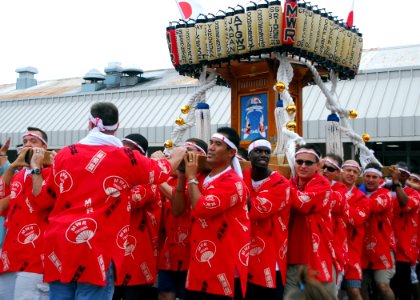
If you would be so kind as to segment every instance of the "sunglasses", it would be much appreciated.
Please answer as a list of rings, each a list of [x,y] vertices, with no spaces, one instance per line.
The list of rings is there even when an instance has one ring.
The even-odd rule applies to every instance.
[[[294,161],[299,165],[301,165],[305,164],[307,166],[311,166],[315,163],[317,162],[315,162],[310,160],[306,160],[298,159]]]
[[[326,169],[330,172],[334,172],[338,170],[337,169],[333,167],[325,165],[322,167],[323,170]]]

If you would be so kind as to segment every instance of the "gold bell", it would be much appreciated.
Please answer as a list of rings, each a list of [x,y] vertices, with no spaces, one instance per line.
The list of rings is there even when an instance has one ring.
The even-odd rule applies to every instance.
[[[290,115],[296,112],[296,105],[292,104],[289,104],[286,108],[287,113]]]
[[[286,124],[286,128],[290,131],[295,131],[297,126],[296,122],[294,121],[288,121]]]
[[[185,124],[185,120],[181,117],[177,117],[179,118],[176,118],[175,123],[180,126]]]
[[[366,133],[364,133],[363,135],[362,133],[362,138],[364,142],[368,142],[370,139],[370,135]]]
[[[189,113],[190,110],[190,106],[188,105],[184,105],[181,107],[181,111],[184,115],[185,114]]]
[[[286,88],[286,84],[284,82],[280,81],[275,84],[275,89],[276,87],[277,92],[283,92]]]
[[[354,119],[358,117],[358,113],[357,110],[352,109],[352,111],[351,109],[348,113],[349,118]]]
[[[164,144],[164,147],[167,148],[172,148],[173,146],[173,141],[171,140],[166,140]]]

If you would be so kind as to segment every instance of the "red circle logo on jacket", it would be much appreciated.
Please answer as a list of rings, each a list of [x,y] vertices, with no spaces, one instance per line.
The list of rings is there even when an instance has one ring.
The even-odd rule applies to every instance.
[[[220,207],[221,202],[219,198],[217,196],[213,195],[208,195],[207,197],[206,195],[203,201],[203,205],[208,209],[214,209]]]
[[[145,199],[146,195],[147,195],[147,191],[145,187],[140,185],[133,189],[132,188],[131,198],[133,202],[139,202],[144,199]]]
[[[113,198],[117,198],[121,195],[120,191],[129,189],[129,186],[127,182],[122,178],[118,176],[110,176],[106,178],[105,179],[103,183],[103,188],[107,196],[108,196],[106,200],[107,202],[111,197]]]
[[[210,258],[211,259],[215,256],[216,252],[216,247],[215,243],[209,240],[202,240],[198,245],[196,249],[195,254],[197,260],[202,263],[207,262],[211,268]]]
[[[70,174],[66,170],[62,170],[55,175],[54,180],[55,184],[59,187],[60,191],[60,193],[64,193],[68,191],[72,188],[73,184],[73,180]]]
[[[17,239],[19,243],[26,245],[27,244],[32,243],[32,244],[34,248],[36,247],[34,243],[35,240],[37,240],[41,233],[41,231],[38,225],[36,224],[29,224],[22,227],[22,228],[18,234],[18,235]]]
[[[365,246],[366,250],[369,250],[374,251],[375,246],[376,248],[377,243],[377,239],[373,236],[366,236],[365,239]]]
[[[129,234],[130,229],[130,225],[126,225],[119,231],[117,235],[116,242],[117,246],[125,251],[125,256],[129,256],[129,255],[134,259],[133,253],[136,247],[137,241],[135,237]]]
[[[272,206],[273,206],[272,202],[265,198],[260,197],[256,197],[255,208],[261,213],[268,213],[272,210]]]
[[[286,257],[288,245],[288,239],[285,239],[282,245],[279,250],[279,255],[280,259],[284,259]]]
[[[92,249],[92,247],[89,242],[94,236],[96,232],[97,228],[97,223],[94,219],[90,218],[83,218],[73,222],[68,228],[65,234],[67,240],[72,243],[78,244],[85,243]]]
[[[257,238],[252,238],[251,243],[251,248],[249,254],[251,256],[257,256],[261,254],[265,248],[265,242],[259,237],[255,237]]]
[[[252,243],[248,242],[240,249],[238,254],[240,262],[245,266],[248,266],[248,262],[250,253],[251,244]]]
[[[22,186],[20,182],[15,181],[10,185],[11,189],[10,198],[12,199],[17,198],[19,194],[20,194],[22,190]]]

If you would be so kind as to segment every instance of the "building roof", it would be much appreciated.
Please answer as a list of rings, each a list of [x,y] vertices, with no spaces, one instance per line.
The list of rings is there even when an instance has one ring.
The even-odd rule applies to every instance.
[[[180,107],[187,102],[196,89],[196,86],[175,86],[177,87],[134,90],[128,90],[108,91],[27,99],[3,100],[0,104],[2,116],[0,120],[0,140],[4,141],[6,137],[11,136],[13,145],[19,144],[28,125],[41,128],[49,135],[49,148],[59,148],[77,142],[87,134],[88,116],[89,109],[92,104],[99,101],[112,101],[119,109],[121,120],[117,136],[121,138],[131,133],[140,133],[147,137],[150,146],[162,146],[164,141],[169,138],[175,124],[175,118],[181,115]],[[213,130],[220,126],[230,126],[230,113],[224,113],[230,110],[230,90],[223,87],[214,87],[207,97],[207,102],[212,110],[212,124]],[[195,136],[195,131],[188,131],[185,138]]]
[[[359,73],[354,80],[346,81],[340,81],[337,86],[337,94],[341,107],[358,111],[358,118],[350,121],[354,131],[361,134],[368,133],[371,137],[371,141],[407,141],[420,140],[420,88],[420,67],[417,68],[366,73]],[[321,142],[325,140],[325,123],[329,112],[325,107],[326,98],[316,85],[303,88],[304,109],[303,114],[304,139],[311,142]],[[327,83],[328,88],[331,85]]]
[[[12,136],[12,145],[18,144],[28,125],[43,128],[49,136],[49,148],[58,148],[76,142],[87,134],[87,112],[92,103],[99,101],[112,101],[119,107],[121,120],[118,138],[138,131],[147,137],[151,146],[161,146],[173,130],[175,118],[181,115],[180,107],[187,102],[197,87],[197,80],[179,75],[174,69],[145,71],[142,82],[132,87],[81,93],[82,78],[72,78],[39,82],[39,85],[23,90],[16,90],[15,84],[0,85],[0,141],[4,141],[7,136]],[[356,132],[361,133],[370,133],[371,141],[420,140],[420,88],[420,45],[412,46],[364,50],[360,71],[354,80],[340,81],[337,88],[338,98],[342,107],[359,110],[359,117],[355,120],[351,121]],[[303,98],[304,138],[309,142],[324,142],[325,134],[325,121],[329,112],[325,108],[325,98],[316,85],[303,88]],[[211,107],[212,128],[230,125],[230,105],[231,99],[230,88],[216,86],[207,93],[207,101]],[[189,131],[185,137],[193,136],[194,132]]]
[[[364,50],[358,75],[352,80],[339,81],[337,88],[337,96],[341,107],[358,111],[358,118],[350,121],[354,131],[361,134],[368,133],[371,137],[371,141],[409,141],[420,140],[420,88],[420,45],[405,46]],[[325,123],[330,112],[325,107],[326,98],[317,85],[313,85],[303,88],[303,136],[307,142],[325,142]],[[332,85],[327,83],[328,88]],[[344,138],[345,141],[350,139]]]

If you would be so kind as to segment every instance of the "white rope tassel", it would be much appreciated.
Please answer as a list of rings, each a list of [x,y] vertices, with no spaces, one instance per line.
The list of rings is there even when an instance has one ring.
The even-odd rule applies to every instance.
[[[288,91],[289,85],[293,78],[293,69],[286,54],[281,55],[278,53],[273,53],[274,58],[278,59],[280,64],[277,73],[277,82],[283,81],[287,87],[283,92],[279,93],[280,97],[283,102],[283,106],[275,108],[275,117],[277,132],[277,140],[276,147],[273,152],[273,154],[280,158],[286,156],[293,175],[294,175],[294,158],[295,148],[297,144],[302,145],[306,143],[303,138],[293,131],[288,130],[286,127],[287,122],[295,120],[296,113],[288,114],[285,108],[290,104],[295,104],[293,99]],[[275,86],[273,88],[276,92]]]
[[[176,126],[173,130],[171,134],[171,139],[174,145],[178,145],[181,143],[183,136],[187,130],[195,125],[195,108],[197,103],[201,102],[205,103],[206,99],[206,91],[210,89],[216,85],[217,75],[216,71],[214,68],[207,78],[207,68],[208,67],[204,66],[201,73],[199,81],[199,87],[195,93],[191,97],[187,105],[191,108],[185,120],[185,124],[180,126]]]
[[[360,163],[363,168],[370,162],[374,162],[378,164],[382,167],[381,163],[378,161],[374,155],[374,151],[366,147],[362,137],[353,130],[348,119],[348,110],[345,109],[339,106],[335,90],[337,82],[337,78],[336,74],[331,70],[330,75],[332,86],[331,91],[329,91],[324,83],[315,67],[308,61],[304,62],[314,75],[314,82],[318,85],[322,92],[326,97],[327,102],[326,105],[327,109],[338,114],[341,120],[341,124],[340,129],[342,131],[349,137],[356,148],[356,152],[360,152]]]
[[[276,107],[275,110],[275,120],[276,124],[277,140],[275,149],[272,154],[277,156],[279,161],[284,161],[284,156],[286,152],[286,145],[288,138],[283,132],[282,128],[287,121],[285,114],[286,112],[284,108],[285,107]]]
[[[335,114],[331,114],[328,118],[326,124],[326,153],[332,153],[337,155],[341,157],[343,157],[343,146],[342,142],[340,126],[338,116]]]
[[[206,142],[210,140],[211,136],[211,124],[210,111],[209,107],[206,103],[200,102],[199,104],[198,102],[195,111],[196,136],[198,138]]]

